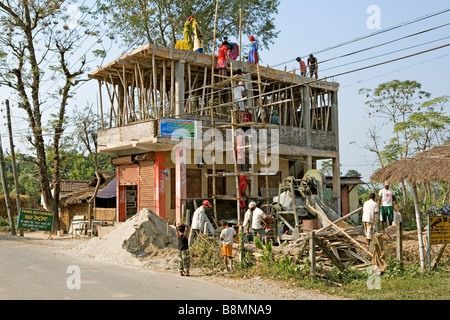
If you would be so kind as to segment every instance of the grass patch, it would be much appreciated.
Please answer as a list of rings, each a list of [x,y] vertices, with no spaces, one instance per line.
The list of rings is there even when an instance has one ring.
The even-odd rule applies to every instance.
[[[450,300],[449,290],[450,284],[450,278],[449,274],[450,264],[450,258],[442,260],[440,266],[432,272],[421,272],[419,263],[413,263],[403,266],[399,265],[394,258],[387,258],[388,268],[375,280],[368,280],[371,275],[367,270],[357,270],[348,265],[342,272],[335,268],[330,269],[318,262],[317,267],[317,276],[313,278],[310,275],[310,264],[307,257],[286,256],[275,258],[272,253],[270,244],[264,245],[255,239],[255,245],[259,250],[257,254],[246,253],[243,262],[234,261],[235,268],[233,273],[228,274],[229,277],[242,278],[252,276],[284,281],[289,284],[311,290],[317,290],[321,292],[346,298],[361,300]],[[196,267],[200,267],[212,273],[224,270],[223,261],[219,242],[211,238],[206,238],[194,244],[191,250],[191,256]],[[379,289],[375,286],[379,280]]]

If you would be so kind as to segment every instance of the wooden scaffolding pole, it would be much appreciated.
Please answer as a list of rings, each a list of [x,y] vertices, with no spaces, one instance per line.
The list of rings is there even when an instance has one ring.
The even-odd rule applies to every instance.
[[[219,4],[219,0],[216,0],[215,15],[214,21],[213,44],[211,58],[211,93],[212,105],[214,105],[214,84],[215,80],[214,75],[215,59],[214,59],[217,24],[218,8]],[[216,175],[215,152],[215,148],[211,154],[212,158],[213,174],[214,174],[213,179],[213,201],[214,219],[217,228],[217,212],[216,189],[216,180],[215,173]],[[214,108],[212,108],[210,112],[211,128],[214,128]],[[212,143],[214,143],[214,134],[212,137]]]

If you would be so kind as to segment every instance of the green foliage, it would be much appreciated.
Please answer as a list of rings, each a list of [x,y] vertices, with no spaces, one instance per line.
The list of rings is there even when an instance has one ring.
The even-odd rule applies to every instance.
[[[10,231],[10,227],[9,220],[5,218],[1,217],[0,218],[0,230],[3,231]]]
[[[222,255],[221,244],[212,237],[198,236],[193,244],[190,248],[191,266],[194,267],[201,268],[210,272],[222,270],[225,268]]]
[[[200,27],[204,42],[205,51],[210,53],[212,45],[215,9],[216,2],[211,0],[155,0],[147,1],[113,0],[103,0],[98,2],[98,12],[105,17],[107,26],[123,40],[125,46],[148,43],[152,43],[155,39],[157,43],[168,47],[171,41],[183,40],[183,31],[185,22],[189,16],[194,16]],[[239,11],[242,7],[242,33],[244,38],[254,34],[258,39],[262,46],[267,48],[279,34],[275,29],[274,16],[278,11],[279,0],[248,0],[244,3],[239,0],[219,1],[216,37],[218,42],[225,36],[229,36],[231,40],[237,41],[239,36]]]

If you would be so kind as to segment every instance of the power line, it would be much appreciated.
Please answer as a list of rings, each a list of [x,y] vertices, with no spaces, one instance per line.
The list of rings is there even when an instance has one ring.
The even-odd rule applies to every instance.
[[[325,69],[322,70],[322,72],[341,67],[347,66],[353,64],[370,60],[388,55],[399,52],[407,50],[425,45],[441,41],[450,38],[450,36],[430,41],[416,45],[404,48],[386,53],[367,58],[354,61],[344,64],[332,67]]]
[[[390,31],[412,24],[435,16],[449,12],[450,8],[423,16],[388,28],[377,31],[365,36],[358,37],[352,40],[346,41],[339,44],[328,47],[317,51],[311,53],[313,54],[317,54],[321,53],[337,48],[356,42],[362,40],[384,33]],[[294,59],[288,61],[280,63],[276,65],[272,66],[272,68],[280,66],[295,61]],[[301,58],[308,57],[306,55]]]
[[[450,25],[450,23],[446,23],[448,24],[441,25],[437,27],[432,28],[418,32],[402,37],[389,41],[373,46],[355,51],[342,55],[319,62],[318,64],[327,62],[341,58],[350,56],[359,53],[376,48],[402,40],[419,35],[444,27]]]

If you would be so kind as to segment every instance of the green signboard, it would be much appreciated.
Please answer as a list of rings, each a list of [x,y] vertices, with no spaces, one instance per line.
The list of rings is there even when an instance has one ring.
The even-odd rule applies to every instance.
[[[18,229],[23,229],[45,231],[52,231],[52,228],[54,216],[54,211],[46,211],[34,209],[21,208],[18,220]]]

